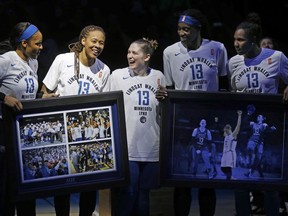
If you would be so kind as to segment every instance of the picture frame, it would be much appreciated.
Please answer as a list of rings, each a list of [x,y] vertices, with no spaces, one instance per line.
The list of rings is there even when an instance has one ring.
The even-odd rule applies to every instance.
[[[161,108],[160,166],[160,185],[178,187],[190,187],[252,189],[287,190],[288,176],[287,165],[288,161],[287,118],[287,103],[283,101],[283,95],[218,92],[216,93],[174,90],[167,89],[168,95],[162,102]],[[224,142],[224,127],[229,123],[232,134],[235,129],[238,121],[238,111],[242,112],[239,132],[233,142]],[[208,139],[208,132],[212,138]]]
[[[40,99],[21,101],[24,110],[17,111],[4,105],[2,106],[6,137],[5,142],[12,145],[6,145],[8,164],[8,180],[11,184],[10,195],[15,200],[50,196],[60,194],[71,193],[123,186],[127,185],[129,181],[128,155],[124,106],[122,90],[112,92],[76,96],[68,96],[56,98]]]

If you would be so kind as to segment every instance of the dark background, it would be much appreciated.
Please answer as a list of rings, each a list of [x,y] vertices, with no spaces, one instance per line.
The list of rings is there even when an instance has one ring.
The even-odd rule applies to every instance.
[[[155,39],[159,42],[159,46],[151,63],[151,67],[162,70],[162,51],[169,45],[179,40],[177,33],[177,24],[179,12],[191,8],[198,8],[206,15],[210,22],[211,26],[211,36],[202,35],[208,38],[220,41],[226,46],[229,57],[233,56],[235,52],[233,45],[233,36],[235,28],[240,22],[244,20],[249,12],[257,12],[260,16],[262,20],[263,36],[272,36],[278,43],[278,49],[283,51],[287,55],[288,49],[287,36],[288,2],[277,0],[272,1],[256,0],[243,0],[239,1],[231,0],[132,0],[118,0],[114,1],[104,0],[34,0],[27,1],[14,0],[0,0],[0,30],[1,28],[0,40],[7,38],[12,26],[21,21],[28,21],[36,25],[42,31],[44,38],[44,49],[39,57],[40,67],[40,78],[45,75],[56,55],[68,51],[68,44],[77,40],[81,30],[87,25],[93,24],[103,27],[106,33],[106,43],[104,51],[99,58],[105,62],[110,68],[112,72],[114,69],[127,66],[126,56],[128,47],[132,41],[144,37]]]

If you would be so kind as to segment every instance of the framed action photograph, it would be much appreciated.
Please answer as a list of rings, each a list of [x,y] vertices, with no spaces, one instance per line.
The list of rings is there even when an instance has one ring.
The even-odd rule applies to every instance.
[[[22,101],[24,109],[21,111],[16,111],[3,105],[3,116],[6,136],[5,142],[10,144],[6,145],[9,164],[8,171],[8,181],[13,182],[11,190],[13,191],[14,198],[19,199],[30,197],[36,197],[47,196],[69,192],[77,192],[122,186],[128,184],[129,173],[128,168],[128,160],[125,119],[123,99],[123,94],[120,90],[115,92],[91,94],[87,95],[46,99],[39,99],[26,101]]]
[[[160,179],[162,184],[168,186],[187,186],[227,188],[273,189],[286,190],[288,183],[287,155],[288,151],[287,130],[287,103],[283,102],[282,95],[252,94],[222,92],[216,93],[184,91],[168,90],[168,97],[162,102],[161,111],[160,168],[161,168]]]

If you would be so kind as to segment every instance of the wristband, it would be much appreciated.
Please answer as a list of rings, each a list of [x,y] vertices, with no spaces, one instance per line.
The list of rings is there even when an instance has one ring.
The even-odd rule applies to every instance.
[[[3,101],[4,101],[5,96],[6,96],[4,93],[0,92],[0,100]]]

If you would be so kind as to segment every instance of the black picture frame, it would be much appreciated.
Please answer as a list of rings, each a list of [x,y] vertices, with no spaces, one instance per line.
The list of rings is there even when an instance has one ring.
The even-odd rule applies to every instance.
[[[21,101],[23,105],[23,111],[17,111],[4,105],[2,106],[3,112],[3,120],[5,127],[5,139],[8,163],[8,167],[7,174],[10,187],[9,192],[12,200],[18,200],[56,195],[61,194],[95,190],[99,189],[126,186],[129,182],[129,174],[126,129],[123,96],[122,90],[113,92],[101,93],[78,96],[68,96],[56,98],[40,99]]]
[[[160,149],[160,181],[163,186],[186,187],[231,188],[236,188],[280,190],[287,190],[288,175],[287,164],[288,143],[287,136],[287,103],[283,101],[283,96],[279,94],[274,95],[270,94],[252,94],[221,92],[216,93],[173,90],[168,90],[168,97],[161,103],[161,126]],[[236,167],[232,169],[232,178],[222,172],[221,163],[223,152],[224,138],[223,129],[226,124],[230,124],[233,132],[236,125],[238,117],[237,110],[242,110],[241,124],[240,131],[237,137],[236,156]],[[201,119],[205,119],[207,124],[206,128],[212,133],[212,141],[207,143],[207,147],[199,146],[196,141],[192,139],[192,131],[199,126]],[[265,137],[261,136],[261,142],[247,144],[253,133],[251,134],[252,129],[255,124],[254,133],[258,122],[258,115],[264,116],[265,130]],[[217,174],[212,172],[215,165]],[[199,155],[196,153],[200,148]]]

